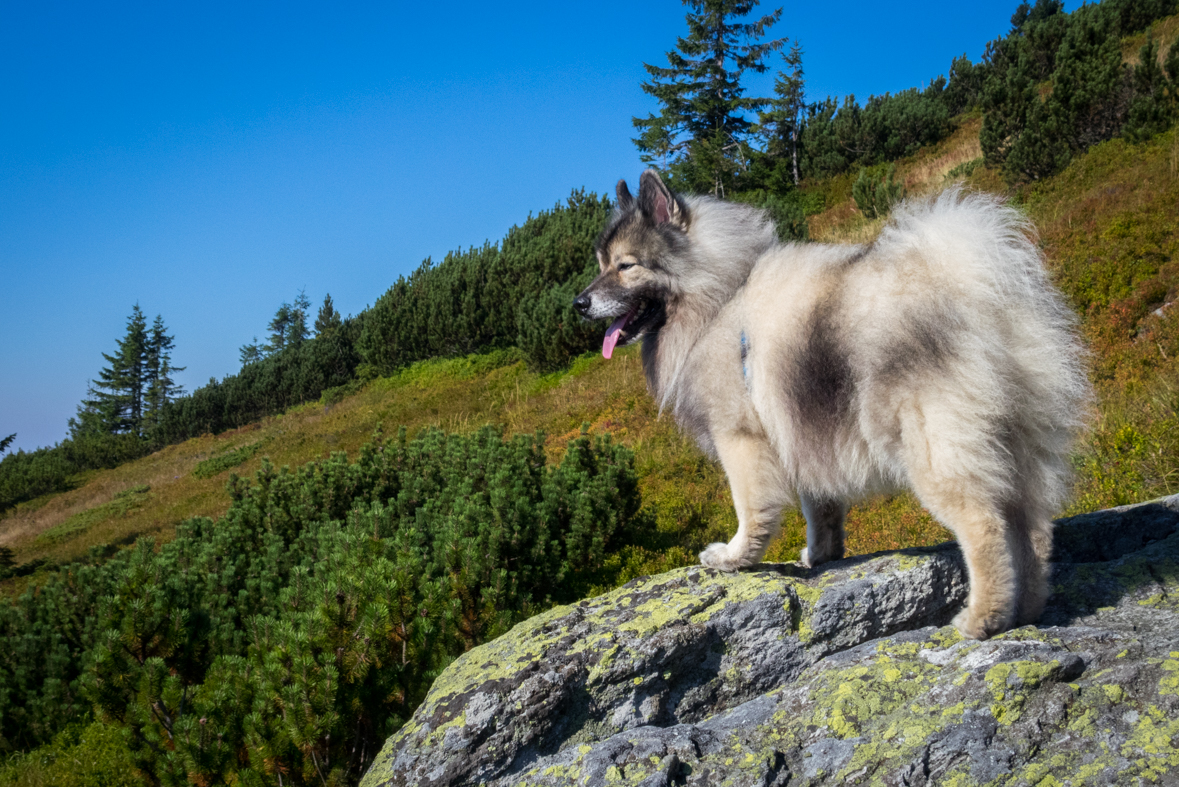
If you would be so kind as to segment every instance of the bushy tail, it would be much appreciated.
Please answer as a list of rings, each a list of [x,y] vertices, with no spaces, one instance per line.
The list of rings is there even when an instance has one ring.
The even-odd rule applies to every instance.
[[[901,204],[877,242],[904,254],[920,254],[931,272],[944,286],[956,288],[970,308],[969,319],[979,322],[975,335],[995,337],[994,356],[1003,360],[995,370],[1004,375],[1012,399],[1010,410],[1027,455],[1035,457],[1035,467],[1017,468],[1018,472],[1040,476],[1032,485],[1038,488],[1037,503],[1055,513],[1071,489],[1068,453],[1075,438],[1087,423],[1092,397],[1085,364],[1086,353],[1077,333],[1077,319],[1049,278],[1033,226],[1022,214],[994,196],[952,188],[931,199]]]

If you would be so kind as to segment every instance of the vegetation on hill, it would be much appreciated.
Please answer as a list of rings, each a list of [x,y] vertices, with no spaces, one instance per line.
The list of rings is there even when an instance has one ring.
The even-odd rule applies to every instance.
[[[341,452],[291,472],[264,461],[252,482],[230,476],[231,507],[222,518],[192,518],[160,549],[148,538],[100,563],[63,568],[39,588],[0,610],[0,743],[10,750],[46,744],[90,709],[99,720],[119,723],[136,766],[156,784],[255,782],[280,772],[299,782],[350,782],[359,777],[384,740],[417,706],[437,671],[452,658],[551,603],[575,600],[598,580],[606,554],[631,527],[639,506],[632,452],[606,439],[579,436],[570,441],[559,464],[546,464],[543,435],[504,438],[492,427],[465,437],[430,429],[410,441],[403,429],[391,443],[378,434],[351,464]]]

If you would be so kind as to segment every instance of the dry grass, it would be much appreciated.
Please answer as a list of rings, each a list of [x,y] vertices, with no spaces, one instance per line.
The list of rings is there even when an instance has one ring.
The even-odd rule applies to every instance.
[[[956,168],[983,157],[978,137],[982,121],[980,116],[968,116],[959,119],[959,127],[946,139],[915,155],[897,162],[897,178],[903,182],[908,196],[921,196],[948,186],[947,175]],[[858,210],[852,197],[851,188],[854,178],[851,174],[844,174],[823,185],[828,207],[823,211],[808,218],[809,233],[812,240],[833,243],[868,243],[876,237],[884,223],[884,219],[868,219]]]
[[[1179,15],[1174,15],[1157,21],[1146,31],[1122,39],[1121,46],[1123,62],[1136,66],[1139,62],[1139,51],[1149,36],[1159,44],[1158,61],[1161,65],[1170,47],[1179,37]]]
[[[982,122],[981,116],[972,116],[962,120],[957,130],[949,137],[928,151],[898,164],[898,175],[903,179],[907,193],[912,196],[918,196],[939,190],[947,184],[947,176],[954,170],[962,165],[981,159],[983,155],[979,139]]]

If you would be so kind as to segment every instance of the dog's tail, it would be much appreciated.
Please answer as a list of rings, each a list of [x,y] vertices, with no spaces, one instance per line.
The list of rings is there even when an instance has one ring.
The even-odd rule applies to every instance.
[[[987,354],[1002,361],[996,371],[1009,378],[1010,394],[1020,400],[1011,402],[1011,412],[1020,419],[1019,428],[1026,434],[1034,434],[1035,451],[1052,467],[1043,481],[1044,503],[1052,507],[1063,502],[1070,485],[1067,454],[1075,438],[1088,419],[1092,398],[1085,362],[1086,354],[1078,335],[1075,316],[1049,278],[1033,226],[1022,214],[997,197],[954,187],[933,198],[899,205],[876,243],[883,252],[923,256],[926,269],[941,287],[954,288],[959,296],[955,301],[968,305],[964,318],[975,337],[995,337]]]

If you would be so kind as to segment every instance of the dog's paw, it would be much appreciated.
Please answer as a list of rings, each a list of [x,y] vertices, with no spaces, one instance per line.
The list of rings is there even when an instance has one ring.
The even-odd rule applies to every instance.
[[[805,568],[814,568],[814,564],[811,562],[808,548],[803,547],[800,552],[799,561]]]
[[[981,616],[974,614],[968,606],[957,614],[952,622],[955,627],[963,637],[970,639],[983,640],[1007,630],[1010,626],[1010,622],[1000,615]]]
[[[709,545],[699,556],[702,565],[715,569],[728,572],[734,572],[743,566],[741,561],[732,557],[727,544],[718,542]]]

